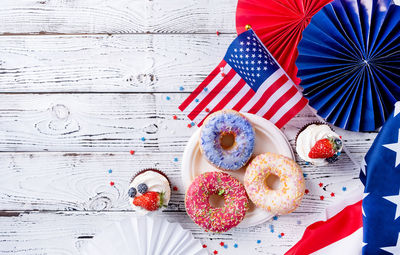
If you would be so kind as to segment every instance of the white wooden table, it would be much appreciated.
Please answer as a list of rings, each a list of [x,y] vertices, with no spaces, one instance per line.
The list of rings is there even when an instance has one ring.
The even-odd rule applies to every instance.
[[[359,171],[345,154],[340,161],[328,167],[315,168],[297,159],[305,172],[308,192],[298,210],[291,214],[252,228],[236,229],[224,234],[210,234],[204,232],[192,222],[184,211],[184,192],[180,177],[180,161],[185,144],[195,129],[186,127],[189,122],[177,107],[182,101],[208,74],[219,62],[236,33],[234,24],[236,0],[0,0],[0,254],[79,254],[80,248],[96,233],[112,222],[134,214],[128,205],[127,188],[131,176],[141,168],[156,167],[166,172],[178,190],[173,192],[169,208],[162,213],[172,221],[178,221],[205,244],[211,253],[215,250],[222,254],[282,254],[300,238],[306,225],[327,206],[354,189]],[[354,133],[337,130],[343,135],[346,146],[356,160],[361,160],[377,133]],[[293,146],[296,131],[306,123],[317,119],[310,111],[304,110],[283,129]],[[222,240],[228,248],[220,246]],[[130,150],[137,152],[131,156]]]

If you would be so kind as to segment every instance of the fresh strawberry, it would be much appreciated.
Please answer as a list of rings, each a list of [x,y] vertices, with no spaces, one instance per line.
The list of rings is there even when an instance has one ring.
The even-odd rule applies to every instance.
[[[152,191],[149,191],[144,194],[140,196],[136,196],[134,200],[133,199],[133,203],[135,206],[139,206],[149,211],[154,211],[162,207],[163,205],[163,193],[160,193]]]
[[[325,138],[325,139],[318,140],[315,144],[311,149],[308,155],[311,158],[328,158],[332,157],[336,153],[334,144],[333,143],[331,139],[329,139]]]

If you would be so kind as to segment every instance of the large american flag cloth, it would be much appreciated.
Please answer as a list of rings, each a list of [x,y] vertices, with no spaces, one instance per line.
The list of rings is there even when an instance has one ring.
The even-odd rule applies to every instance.
[[[316,222],[307,228],[301,240],[284,255],[316,254],[327,255],[355,255],[359,254],[372,255],[400,255],[400,101],[395,104],[395,111],[387,120],[367,154],[361,166],[360,178],[365,187],[359,194],[359,199],[353,203],[348,203],[334,215],[325,221]]]
[[[221,62],[211,73],[190,95],[179,107],[193,122],[201,126],[205,118],[210,114],[216,111],[224,109],[231,109],[242,112],[246,112],[256,114],[265,118],[273,122],[279,129],[283,126],[308,104],[308,100],[303,97],[301,93],[293,82],[269,52],[252,30],[248,30],[237,37],[232,43],[228,49],[224,58]]]

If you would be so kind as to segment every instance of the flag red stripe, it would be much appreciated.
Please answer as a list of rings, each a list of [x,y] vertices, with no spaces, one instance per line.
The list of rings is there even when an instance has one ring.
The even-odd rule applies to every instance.
[[[297,88],[293,86],[272,105],[269,110],[265,113],[263,117],[267,119],[273,118],[271,117],[288,101],[298,92]]]
[[[225,60],[222,60],[220,63],[206,78],[188,97],[179,107],[180,111],[184,111],[186,108],[203,90],[220,72],[220,68],[225,66],[226,64]]]
[[[284,84],[288,81],[288,79],[286,75],[282,75],[279,79],[274,82],[264,93],[261,98],[257,102],[249,111],[249,112],[254,114],[258,112],[268,99]]]
[[[249,90],[243,97],[233,108],[233,110],[240,111],[246,104],[255,94],[256,92],[252,89],[250,88]]]
[[[246,84],[246,83],[243,79],[239,79],[241,80],[233,87],[231,91],[229,91],[225,97],[216,105],[198,125],[200,127],[203,123],[206,118],[211,114],[219,110],[222,110],[230,101]]]
[[[189,119],[193,120],[203,109],[205,109],[211,100],[217,96],[220,92],[232,79],[236,74],[236,73],[232,68],[228,73],[221,81],[221,82],[216,85],[212,91],[210,91],[208,95],[201,101],[198,104],[193,110],[193,111],[188,114]]]
[[[319,250],[350,235],[362,227],[362,200],[356,203],[345,208],[333,217],[326,221],[319,221],[309,226],[305,231],[301,240],[287,252],[284,255],[303,255],[310,254]]]
[[[308,104],[308,100],[306,98],[302,97],[300,101],[295,105],[281,117],[275,124],[278,128],[281,128],[288,122],[297,114]]]

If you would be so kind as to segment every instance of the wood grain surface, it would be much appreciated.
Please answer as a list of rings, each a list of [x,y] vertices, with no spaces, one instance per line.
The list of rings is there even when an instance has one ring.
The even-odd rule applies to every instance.
[[[306,226],[321,217],[326,207],[345,197],[359,184],[357,163],[361,160],[374,140],[376,133],[354,133],[335,128],[343,137],[348,154],[344,152],[337,163],[323,167],[309,165],[295,156],[305,174],[306,186],[309,191],[299,209],[293,213],[251,228],[237,228],[223,234],[206,233],[194,224],[185,212],[183,188],[180,171],[181,158],[186,143],[197,127],[188,128],[189,121],[178,109],[179,105],[222,59],[229,44],[235,37],[235,12],[237,0],[2,0],[0,13],[0,254],[34,255],[41,254],[79,254],[81,247],[95,235],[114,222],[136,214],[128,204],[127,189],[131,176],[140,169],[154,167],[164,170],[177,190],[173,191],[170,204],[160,215],[180,223],[205,244],[210,252],[216,250],[221,254],[283,254],[300,238]],[[305,109],[282,129],[293,147],[295,135],[304,124],[318,120],[310,109]],[[227,250],[219,245],[221,241],[228,245]],[[234,243],[239,245],[237,249],[232,248]],[[129,150],[136,150],[132,156]]]
[[[175,35],[171,34],[131,34],[129,35],[83,35],[43,36],[0,36],[0,92],[14,93],[41,92],[101,92],[105,93],[122,92],[188,92],[193,90],[218,64],[224,56],[227,48],[235,35],[197,34],[188,36],[184,34]]]
[[[114,34],[137,33],[214,33],[218,30],[225,33],[235,33],[235,20],[236,0],[116,0],[110,1],[96,0],[2,0],[0,14],[0,34],[56,34],[97,33]]]

